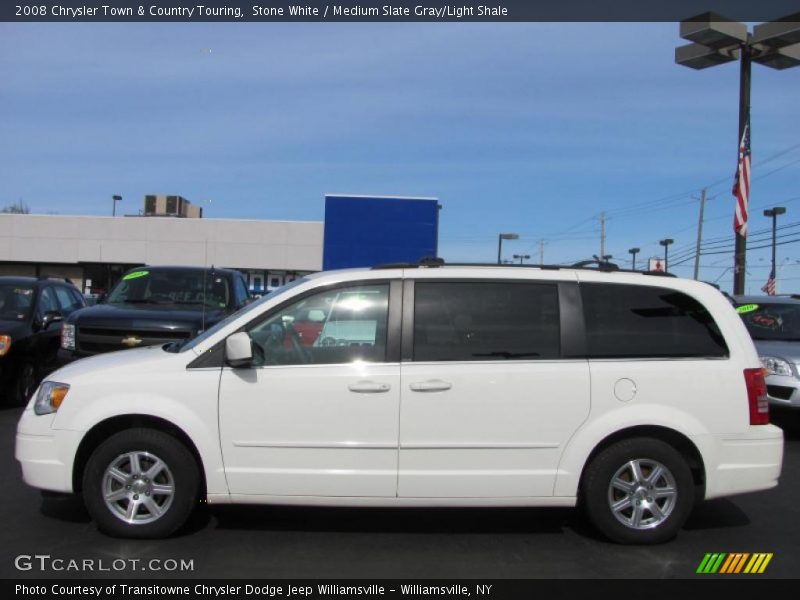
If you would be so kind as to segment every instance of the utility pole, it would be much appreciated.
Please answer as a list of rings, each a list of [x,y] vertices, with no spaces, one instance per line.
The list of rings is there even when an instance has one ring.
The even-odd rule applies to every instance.
[[[544,248],[545,242],[544,238],[539,240],[540,248],[540,263],[538,264],[544,264]]]
[[[697,238],[694,271],[694,279],[698,281],[699,275],[699,268],[701,248],[702,232],[704,217],[704,208],[706,197],[706,190],[705,188],[701,190],[699,218]]]
[[[599,220],[600,219],[601,228],[600,251],[600,257],[605,256],[605,249],[606,233],[605,229],[606,221],[606,216],[605,212],[600,214]]]

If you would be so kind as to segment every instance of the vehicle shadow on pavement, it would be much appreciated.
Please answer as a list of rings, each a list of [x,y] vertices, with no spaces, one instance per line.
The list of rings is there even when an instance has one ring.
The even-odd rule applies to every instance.
[[[290,531],[417,533],[563,533],[565,529],[584,529],[576,510],[553,508],[493,508],[469,509],[447,508],[438,509],[420,508],[361,508],[273,506],[219,506],[211,509],[216,520],[216,527],[220,529],[234,529]]]
[[[783,430],[785,439],[787,441],[800,439],[800,411],[783,409],[783,410],[771,408],[770,418],[772,423]]]
[[[74,496],[43,496],[40,509],[41,514],[49,518],[67,522],[82,523],[89,523],[91,519],[84,506],[82,496],[76,495]]]
[[[749,525],[751,521],[744,511],[728,499],[716,499],[700,503],[694,510],[685,524],[683,529],[690,530],[703,530],[741,527]]]

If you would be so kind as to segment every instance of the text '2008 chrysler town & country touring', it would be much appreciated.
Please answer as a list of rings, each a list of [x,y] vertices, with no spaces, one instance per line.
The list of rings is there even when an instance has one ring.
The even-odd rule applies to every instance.
[[[707,284],[676,278],[595,270],[464,266],[394,267],[326,272],[302,278],[237,312],[193,340],[82,359],[50,375],[32,397],[18,425],[16,452],[26,483],[44,490],[81,494],[102,532],[125,537],[164,537],[179,529],[199,502],[371,506],[582,506],[592,523],[607,537],[621,543],[660,543],[675,536],[697,501],[777,486],[783,454],[783,432],[770,424],[762,366],[746,329],[726,298]]]

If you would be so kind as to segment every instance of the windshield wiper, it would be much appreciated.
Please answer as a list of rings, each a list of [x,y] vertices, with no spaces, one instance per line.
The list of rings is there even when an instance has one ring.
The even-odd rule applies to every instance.
[[[113,302],[114,304],[118,303],[137,304],[170,304],[174,303],[170,300],[156,300],[148,298],[149,299],[129,299],[121,301],[117,301]]]

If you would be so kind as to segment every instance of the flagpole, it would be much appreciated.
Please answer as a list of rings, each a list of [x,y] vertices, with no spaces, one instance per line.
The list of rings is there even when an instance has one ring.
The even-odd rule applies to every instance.
[[[748,33],[746,42],[740,46],[740,83],[739,106],[739,134],[737,138],[737,157],[740,150],[741,141],[749,121],[751,78],[751,50],[750,46],[751,34]],[[744,236],[736,232],[735,237],[734,276],[733,295],[743,295],[745,291],[746,245],[746,230]]]

